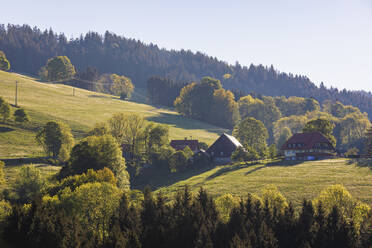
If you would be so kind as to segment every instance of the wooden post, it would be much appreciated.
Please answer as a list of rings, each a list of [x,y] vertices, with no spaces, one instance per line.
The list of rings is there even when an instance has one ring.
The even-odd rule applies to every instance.
[[[16,81],[15,94],[15,107],[18,107],[18,81]]]

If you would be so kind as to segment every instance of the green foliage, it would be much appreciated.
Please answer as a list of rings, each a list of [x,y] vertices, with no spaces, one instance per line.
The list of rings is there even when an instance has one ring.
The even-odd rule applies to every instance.
[[[188,147],[190,146],[186,146],[183,150],[184,153],[187,159],[189,159],[194,155],[193,151]]]
[[[255,161],[259,159],[260,159],[260,154],[254,148],[250,146],[246,146],[245,148],[241,147],[237,148],[233,153],[231,157],[232,160],[235,161],[244,162],[251,161]]]
[[[207,150],[209,146],[208,145],[207,143],[200,141],[199,140],[199,145],[200,149]]]
[[[144,133],[146,129],[146,121],[143,117],[138,114],[132,113],[131,114],[117,113],[112,116],[109,120],[109,124],[112,136],[116,139],[118,143],[122,145],[127,145],[131,147],[129,152],[133,155],[137,155],[140,151],[141,147],[141,143]]]
[[[1,96],[0,98],[0,116],[2,117],[2,121],[4,124],[9,117],[10,115],[10,107],[9,103],[7,103]]]
[[[355,148],[351,148],[345,153],[345,157],[346,155],[347,157],[353,155],[358,155],[359,153],[359,149],[358,149],[354,147]]]
[[[364,151],[366,155],[367,153],[367,156],[372,157],[372,128],[370,125],[369,127],[366,131],[365,138],[365,142]]]
[[[101,136],[111,134],[111,131],[109,126],[108,123],[104,122],[99,122],[101,123],[96,123],[93,129],[92,129],[88,132],[88,136]]]
[[[5,183],[6,183],[4,170],[5,164],[3,161],[0,161],[0,185],[4,184]]]
[[[64,190],[57,196],[51,197],[47,196],[43,198],[44,205],[51,205],[55,210],[60,209],[59,211],[64,211],[69,218],[76,219],[81,225],[85,227],[84,231],[93,234],[92,238],[97,245],[102,245],[108,237],[108,230],[111,218],[116,209],[118,208],[121,195],[120,190],[114,185],[104,182],[95,182],[91,183],[87,183],[77,187],[76,189],[72,191],[68,188]]]
[[[276,105],[280,110],[283,115],[287,117],[293,115],[304,115],[308,112],[320,110],[319,102],[312,98],[305,98],[292,96],[286,99],[283,95],[282,97],[276,97],[274,98]]]
[[[175,152],[170,156],[169,161],[169,167],[171,172],[177,172],[186,169],[186,168],[188,164],[188,159],[184,151],[180,150]]]
[[[84,184],[88,183],[92,183],[96,182],[103,183],[103,182],[115,185],[117,184],[117,180],[114,175],[112,171],[106,167],[102,168],[104,169],[98,170],[96,171],[92,169],[88,169],[86,173],[84,173],[77,175],[69,176],[61,180],[51,191],[55,192],[59,192],[68,187],[69,188],[73,191],[78,187]]]
[[[233,93],[229,91],[222,89],[214,90],[211,111],[210,115],[209,122],[218,126],[227,127],[233,127],[237,123],[240,118],[238,104],[235,102]]]
[[[10,64],[6,57],[5,53],[4,52],[0,50],[0,70],[8,71],[10,68]]]
[[[333,208],[336,207],[339,209],[341,215],[345,218],[353,221],[355,226],[359,227],[364,218],[366,218],[368,214],[371,210],[369,206],[357,200],[352,198],[351,194],[346,190],[346,188],[341,185],[332,185],[322,191],[318,197],[314,201],[314,205],[319,206],[317,205],[321,204],[326,214],[330,214]]]
[[[283,213],[288,206],[287,200],[286,199],[278,190],[276,186],[272,185],[267,185],[262,191],[262,201],[266,204],[268,205],[269,209],[274,210],[274,207],[278,212]]]
[[[208,77],[204,77],[200,84],[192,83],[183,87],[178,98],[176,98],[174,105],[177,111],[185,116],[205,121],[210,123],[229,128],[233,126],[239,119],[238,106],[234,99],[234,95],[229,91],[223,90],[219,80]]]
[[[244,146],[249,146],[253,148],[260,153],[267,149],[267,144],[266,142],[268,138],[268,132],[266,128],[262,122],[251,117],[247,117],[234,127],[233,134]]]
[[[74,140],[70,130],[69,126],[63,123],[54,121],[49,121],[51,122],[46,123],[44,127],[39,130],[36,136],[36,140],[43,148],[46,153],[54,157],[59,157],[63,161],[67,157],[74,143]],[[61,154],[61,157],[58,156]]]
[[[234,197],[233,195],[229,194],[224,194],[214,199],[215,205],[216,205],[216,209],[218,212],[222,222],[225,223],[226,223],[229,221],[231,210],[238,207],[240,203],[240,198],[238,197]]]
[[[169,169],[169,164],[171,156],[175,153],[175,151],[172,147],[168,146],[162,146],[160,147],[154,147],[150,150],[149,155],[149,161],[151,164],[161,168],[165,168]]]
[[[160,147],[168,144],[169,140],[169,130],[168,126],[164,125],[159,125],[151,126],[149,125],[150,128],[148,138],[148,144],[150,148],[154,147],[155,146]]]
[[[120,76],[116,74],[112,74],[110,77],[112,82],[111,88],[110,89],[113,94],[118,95],[119,95],[121,99],[125,100],[126,99],[130,99],[132,94],[134,90],[134,87],[132,83],[130,78],[124,76]]]
[[[315,119],[317,120],[313,120],[307,123],[303,129],[303,132],[319,132],[323,134],[331,143],[335,148],[336,144],[336,140],[332,133],[335,126],[331,121],[324,119]]]
[[[268,130],[271,138],[272,137],[274,122],[281,118],[281,113],[279,109],[276,105],[272,97],[265,97],[261,100],[262,99],[256,99],[249,95],[244,97],[240,98],[239,103],[239,107],[241,118],[252,117],[263,122],[263,123]]]
[[[72,150],[68,166],[64,167],[61,171],[61,176],[66,177],[70,175],[82,174],[88,171],[88,169],[99,170],[105,167],[109,168],[114,174],[118,181],[118,187],[125,189],[129,187],[129,176],[126,170],[125,160],[122,156],[122,152],[118,144],[112,136],[108,135],[101,136],[91,136],[84,139],[74,146]]]
[[[284,127],[281,131],[278,137],[277,138],[277,142],[276,142],[278,150],[279,148],[280,150],[282,146],[292,135],[292,134],[289,128],[288,127]]]
[[[12,207],[10,203],[4,200],[0,200],[0,225],[3,226],[6,221],[11,214],[12,212]]]
[[[39,74],[41,78],[45,78],[48,81],[54,81],[71,79],[75,74],[75,69],[70,60],[67,56],[57,56],[47,60],[46,66],[40,69]]]
[[[16,195],[17,200],[22,203],[27,203],[34,199],[36,196],[40,196],[45,187],[45,181],[41,175],[40,170],[33,166],[22,166],[19,171],[16,178],[14,186],[14,191]]]
[[[27,115],[26,111],[22,108],[18,109],[14,112],[14,117],[16,122],[25,122],[29,121],[28,115]]]
[[[271,144],[269,147],[269,157],[271,158],[275,158],[277,155],[277,148],[275,144]]]

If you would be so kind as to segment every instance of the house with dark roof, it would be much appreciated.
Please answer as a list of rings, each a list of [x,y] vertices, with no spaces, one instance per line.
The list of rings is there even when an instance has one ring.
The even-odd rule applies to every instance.
[[[282,145],[281,149],[284,153],[286,160],[313,160],[329,158],[333,157],[335,154],[335,149],[331,143],[322,133],[318,132],[310,132],[308,133],[296,133],[290,138]]]
[[[198,140],[190,140],[186,138],[183,140],[171,140],[170,145],[173,148],[177,151],[182,150],[187,146],[195,153],[200,149]]]
[[[242,147],[241,143],[234,137],[225,133],[223,133],[206,151],[210,156],[213,160],[214,162],[219,163],[227,163],[231,161],[231,156],[234,151],[239,147]]]

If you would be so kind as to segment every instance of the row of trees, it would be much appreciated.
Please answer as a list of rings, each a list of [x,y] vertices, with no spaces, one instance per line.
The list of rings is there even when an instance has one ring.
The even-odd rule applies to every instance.
[[[337,148],[345,151],[354,147],[361,150],[365,141],[365,133],[370,124],[367,114],[361,112],[358,108],[350,106],[346,106],[339,102],[326,101],[321,105],[314,98],[290,97],[278,97],[260,96],[254,97],[251,95],[243,96],[236,102],[232,93],[223,89],[219,80],[208,77],[204,77],[200,83],[192,83],[183,87],[179,95],[174,102],[177,111],[186,116],[224,127],[228,128],[232,128],[238,123],[240,119],[251,117],[262,122],[268,131],[268,137],[266,138],[269,144],[276,144],[278,148],[294,133],[301,132],[304,128],[306,123],[319,118],[328,120],[331,130],[327,136]],[[162,81],[153,79],[149,81],[149,90],[159,93],[164,85],[166,92],[167,88],[164,84],[156,83]],[[154,97],[157,93],[149,93],[149,95]]]
[[[346,105],[355,106],[372,116],[372,97],[370,93],[359,91],[340,90],[336,88],[326,88],[323,83],[318,87],[306,77],[289,73],[278,72],[272,65],[268,67],[261,65],[242,66],[238,63],[230,65],[213,57],[208,56],[199,52],[195,53],[183,50],[179,51],[169,51],[159,48],[153,44],[145,44],[137,40],[129,39],[107,32],[103,35],[94,32],[90,32],[75,39],[68,40],[64,34],[58,34],[50,30],[42,31],[36,27],[32,28],[27,25],[20,26],[14,25],[0,25],[0,49],[6,53],[8,58],[12,63],[12,67],[15,71],[29,73],[35,75],[48,59],[62,54],[69,57],[78,71],[82,71],[89,66],[93,66],[103,73],[114,73],[120,75],[125,75],[133,80],[137,87],[145,88],[147,79],[155,75],[168,78],[180,82],[188,82],[197,81],[204,76],[208,75],[220,79],[225,88],[231,90],[235,89],[250,93],[254,93],[270,96],[286,96],[313,97],[320,102],[327,100],[339,101]]]
[[[149,189],[145,189],[144,194],[129,191],[123,192],[116,187],[116,179],[108,168],[95,172],[91,170],[86,173],[70,177],[44,188],[40,195],[35,195],[30,204],[23,205],[15,202],[3,202],[1,225],[3,229],[3,238],[14,246],[41,247],[228,247],[317,247],[321,248],[332,247],[370,247],[372,239],[372,217],[370,207],[352,198],[348,192],[340,185],[332,186],[324,190],[314,201],[304,200],[300,211],[296,212],[294,208],[274,186],[264,188],[260,197],[250,194],[244,199],[227,194],[213,199],[203,188],[195,195],[186,188],[178,192],[172,202],[159,192],[155,197]],[[29,177],[24,173],[23,178]]]

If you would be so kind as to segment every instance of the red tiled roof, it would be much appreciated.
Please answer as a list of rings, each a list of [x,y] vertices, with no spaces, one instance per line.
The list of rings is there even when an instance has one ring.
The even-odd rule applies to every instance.
[[[196,151],[199,150],[199,145],[198,140],[188,140],[184,139],[186,140],[173,140],[170,142],[170,146],[174,148],[176,151],[181,150],[183,150],[187,145],[192,151]]]
[[[310,132],[308,133],[297,133],[295,134],[282,145],[281,149],[284,150],[300,150],[313,149],[317,143],[327,143],[333,151],[334,148],[330,142],[322,133],[318,132]],[[292,144],[296,144],[295,148]],[[302,144],[299,147],[298,144]],[[291,144],[291,147],[287,146]],[[324,148],[322,149],[326,149],[328,148]]]

